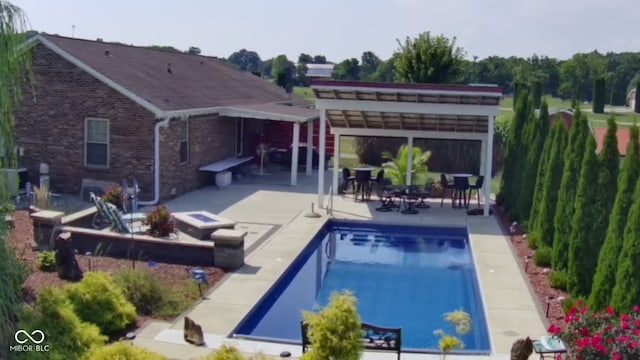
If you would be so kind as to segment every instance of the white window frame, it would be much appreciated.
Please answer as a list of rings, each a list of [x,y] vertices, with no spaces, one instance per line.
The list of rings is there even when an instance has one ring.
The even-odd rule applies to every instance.
[[[84,141],[84,166],[92,168],[110,168],[110,123],[109,119],[93,117],[85,117],[84,132],[85,136]],[[106,155],[106,165],[98,164],[92,164],[88,163],[88,145],[90,142],[88,141],[89,137],[89,122],[105,122],[107,127],[106,136],[106,142],[92,142],[90,143],[103,144],[107,146]]]
[[[181,131],[181,137],[179,143],[179,150],[178,148],[179,156],[179,161],[180,165],[184,165],[189,163],[190,159],[190,151],[189,124],[189,119],[185,120],[184,128],[183,128],[185,132],[183,135]],[[185,161],[183,161],[182,156],[182,144],[186,142],[186,157]]]

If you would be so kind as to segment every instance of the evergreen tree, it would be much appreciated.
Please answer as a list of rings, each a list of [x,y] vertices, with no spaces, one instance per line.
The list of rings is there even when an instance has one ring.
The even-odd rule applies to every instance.
[[[560,128],[552,126],[544,142],[542,153],[540,157],[536,175],[535,187],[533,197],[532,205],[530,214],[528,218],[527,227],[527,231],[531,232],[536,229],[538,216],[539,216],[543,194],[544,186],[543,186],[551,151],[554,141],[555,136],[554,129],[556,130]],[[536,240],[533,238],[529,238],[530,244]],[[556,118],[554,123],[563,121]]]
[[[602,309],[609,304],[615,283],[619,257],[623,244],[625,226],[627,222],[627,216],[632,203],[631,194],[640,175],[640,153],[639,130],[636,124],[630,128],[630,137],[621,172],[618,178],[617,193],[609,221],[606,237],[599,255],[597,268],[588,304],[595,309]]]
[[[526,141],[529,145],[525,165],[522,169],[523,174],[522,176],[518,202],[518,218],[524,222],[528,223],[529,213],[530,215],[536,184],[536,176],[541,155],[546,138],[547,140],[549,129],[549,116],[547,103],[543,100],[538,118],[533,118],[528,122],[526,132],[527,137]]]
[[[605,101],[605,94],[606,90],[605,86],[605,80],[604,76],[600,76],[594,80],[593,94],[593,98],[592,105],[593,113],[597,113],[601,114],[604,113]]]
[[[550,246],[553,238],[553,220],[555,212],[557,199],[557,194],[562,174],[563,164],[563,154],[565,150],[567,141],[567,132],[563,121],[555,121],[551,131],[554,136],[553,143],[550,152],[544,179],[542,186],[542,197],[540,203],[538,216],[535,220],[536,226],[532,233],[534,243],[540,246]]]
[[[588,121],[579,109],[575,111],[573,125],[570,131],[569,142],[564,154],[564,166],[553,223],[554,229],[554,237],[552,243],[552,265],[555,270],[566,270],[568,259],[569,239],[572,230],[571,226],[575,205],[575,199],[582,161],[585,150],[585,146],[586,138],[589,136]]]
[[[591,255],[590,246],[590,236],[589,235],[593,228],[592,224],[596,221],[595,217],[597,213],[594,208],[594,204],[597,200],[597,192],[594,188],[594,179],[598,178],[599,170],[600,166],[596,152],[596,139],[591,135],[589,135],[586,142],[585,153],[583,158],[575,204],[575,209],[571,226],[571,235],[569,239],[569,244],[567,288],[570,294],[574,296],[585,296],[589,295],[592,282],[592,273],[588,269],[590,262],[587,257]]]
[[[640,303],[640,268],[640,240],[640,204],[640,181],[637,180],[633,196],[633,203],[629,211],[626,226],[624,231],[622,251],[618,260],[619,264],[617,269],[615,285],[612,292],[610,305],[617,311],[622,312],[627,312],[631,311],[633,306]]]
[[[636,113],[640,113],[640,83],[638,83],[635,88],[635,96],[634,107],[633,111]]]
[[[543,86],[541,81],[537,80],[533,82],[532,87],[533,105],[535,109],[541,109],[542,101],[542,88]]]
[[[528,95],[526,91],[521,93],[518,99],[516,110],[513,116],[509,130],[509,134],[507,139],[505,161],[500,191],[500,202],[508,211],[510,216],[515,215],[518,193],[522,176],[521,172],[523,164],[523,159],[526,155],[523,146],[524,133],[526,124],[529,117],[531,103]]]

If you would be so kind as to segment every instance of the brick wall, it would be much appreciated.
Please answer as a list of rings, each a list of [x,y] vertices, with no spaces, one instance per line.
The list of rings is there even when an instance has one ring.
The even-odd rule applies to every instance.
[[[52,191],[68,193],[79,193],[81,184],[83,178],[119,182],[125,177],[136,177],[141,187],[141,199],[146,200],[152,196],[153,137],[155,118],[151,113],[67,61],[42,45],[35,47],[33,62],[33,69],[35,76],[36,103],[32,103],[30,91],[25,92],[23,105],[18,108],[16,115],[16,137],[18,146],[24,147],[24,155],[20,160],[20,165],[28,168],[29,180],[37,185],[39,163],[45,162],[50,165]],[[106,169],[92,169],[84,166],[84,122],[86,117],[96,117],[110,119],[110,167]]]
[[[187,123],[182,119],[173,119],[169,122],[169,126],[160,130],[161,140],[160,162],[161,170],[161,184],[160,189],[161,199],[165,200],[171,197],[171,191],[174,187],[177,196],[212,183],[212,174],[198,171],[198,167],[235,155],[236,137],[236,118],[212,116],[201,116],[189,118],[189,163],[180,165],[180,141],[183,128]]]

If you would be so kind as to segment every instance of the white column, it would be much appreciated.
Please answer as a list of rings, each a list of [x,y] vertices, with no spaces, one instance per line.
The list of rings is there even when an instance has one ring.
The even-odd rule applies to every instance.
[[[486,139],[482,139],[484,140],[481,140],[480,159],[480,167],[478,173],[478,174],[482,174],[485,168],[486,154]]]
[[[340,136],[338,133],[334,133],[334,141],[333,162],[332,185],[333,193],[336,194],[338,193],[339,179],[339,172],[340,150]]]
[[[406,181],[406,185],[411,185],[412,174],[413,168],[412,170],[413,152],[413,137],[408,137],[408,144],[407,142],[408,150],[407,166]]]
[[[300,123],[295,122],[293,128],[293,140],[292,147],[291,170],[291,185],[293,186],[297,185],[298,164],[299,156],[299,150],[300,128]]]
[[[325,174],[324,167],[325,169],[326,136],[326,109],[322,108],[319,108],[320,112],[319,137],[319,150],[318,148],[319,156],[318,186],[318,207],[323,209],[324,205],[324,186]]]
[[[313,130],[314,122],[315,121],[311,120],[307,122],[307,132],[306,141],[307,145],[306,160],[306,175],[311,177],[312,173],[312,169],[313,163],[312,165],[313,145]]]
[[[491,189],[491,181],[493,150],[494,126],[495,116],[489,116],[488,123],[488,133],[486,143],[486,149],[485,168],[484,173],[485,177],[483,187],[484,185],[484,216],[489,216],[490,205]]]

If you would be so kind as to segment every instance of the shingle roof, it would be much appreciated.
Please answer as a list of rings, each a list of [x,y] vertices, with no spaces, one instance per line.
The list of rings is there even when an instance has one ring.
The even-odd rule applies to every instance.
[[[217,58],[179,53],[166,52],[148,48],[40,34],[40,36],[74,58],[163,111],[173,111],[219,107],[240,104],[245,105],[289,101],[289,95],[281,88],[252,74],[234,69]]]

